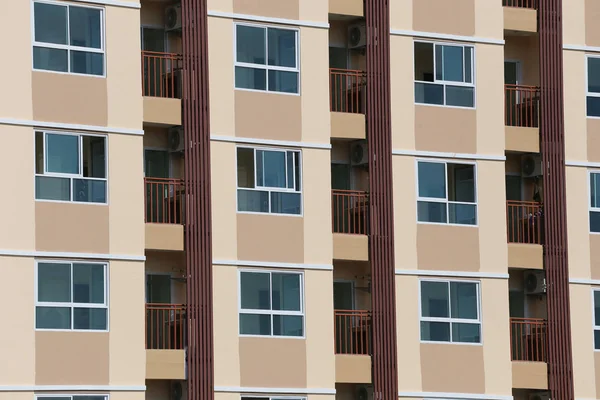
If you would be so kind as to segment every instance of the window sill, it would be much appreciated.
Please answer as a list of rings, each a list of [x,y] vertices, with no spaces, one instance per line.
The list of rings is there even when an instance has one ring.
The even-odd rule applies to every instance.
[[[295,93],[283,92],[275,91],[261,90],[255,89],[239,88],[235,87],[234,90],[238,91],[261,93],[291,96],[300,96],[300,93]]]
[[[473,346],[483,346],[482,342],[477,343],[467,342],[454,342],[438,341],[434,341],[420,340],[421,345],[422,344],[442,344],[446,345]]]
[[[108,328],[107,330],[100,330],[72,329],[53,329],[35,328],[36,333],[37,332],[75,332],[79,333],[83,332],[98,333],[107,333],[109,332]]]
[[[72,204],[94,205],[97,206],[108,206],[108,203],[88,202],[67,201],[63,200],[53,200],[39,199],[35,199],[36,202],[51,203]]]
[[[57,71],[33,68],[34,73],[35,72],[50,73],[52,74],[67,75],[85,77],[98,78],[102,79],[106,79],[106,74],[101,75],[91,74],[86,74],[70,72]]]
[[[243,334],[239,334],[239,337],[251,338],[255,338],[276,339],[285,339],[290,340],[288,339],[297,340],[305,340],[307,336],[288,336],[268,335],[261,335]]]
[[[417,224],[428,225],[450,226],[459,227],[464,227],[477,228],[480,226],[477,224],[473,224],[475,225],[470,224],[466,224],[448,223],[431,222],[421,221],[417,221]]]
[[[239,214],[260,215],[281,216],[292,217],[297,218],[299,217],[303,217],[303,214],[293,214],[277,213],[261,212],[241,211],[238,210],[237,213]],[[97,203],[95,204],[99,204],[101,203]]]
[[[476,110],[476,106],[470,107],[460,106],[444,105],[436,104],[424,103],[420,103],[415,101],[414,104],[420,106],[424,106],[442,108],[460,109],[467,110]]]

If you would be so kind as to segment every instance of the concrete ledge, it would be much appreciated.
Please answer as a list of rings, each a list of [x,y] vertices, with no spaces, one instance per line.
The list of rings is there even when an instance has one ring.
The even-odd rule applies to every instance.
[[[537,33],[537,10],[513,7],[503,7],[504,13],[504,30],[520,32],[528,32]]]
[[[344,260],[367,261],[369,260],[368,244],[368,236],[366,235],[345,234],[333,233],[333,259]]]
[[[358,383],[367,384],[371,383],[371,356],[363,355],[355,355],[337,354],[335,359],[336,373],[336,383]]]
[[[506,126],[505,129],[505,150],[534,153],[540,153],[539,142],[539,128],[516,127]]]
[[[165,379],[182,380],[186,379],[185,372],[185,350],[146,350],[146,379]]]
[[[151,250],[159,250],[182,251],[184,250],[184,229],[183,225],[173,224],[167,224],[145,223],[145,248]]]
[[[165,126],[178,126],[182,124],[182,108],[181,100],[177,99],[154,97],[149,97],[145,96],[143,99],[143,122],[146,123]]]
[[[338,139],[366,139],[365,114],[335,112],[331,112],[331,138]]]
[[[531,389],[546,390],[548,389],[547,364],[543,362],[512,361],[512,387],[515,389]]]
[[[509,268],[513,268],[534,269],[543,270],[543,245],[531,244],[508,243],[508,264]]]
[[[360,17],[364,16],[363,4],[363,0],[329,0],[329,14],[347,15]]]

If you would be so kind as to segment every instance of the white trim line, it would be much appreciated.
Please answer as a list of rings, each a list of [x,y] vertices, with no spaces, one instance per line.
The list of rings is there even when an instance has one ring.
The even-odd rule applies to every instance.
[[[233,13],[218,11],[213,11],[209,10],[206,14],[210,17],[228,18],[232,19],[249,21],[287,25],[299,26],[316,28],[329,29],[329,23],[319,22],[304,20],[296,20],[280,18],[276,18],[254,15]]]
[[[592,46],[580,45],[564,44],[563,46],[563,50],[581,51],[588,52],[600,52],[600,47]]]
[[[141,4],[137,3],[138,4],[127,1],[113,0],[76,0],[81,3],[85,3],[103,5],[120,7],[136,9],[140,9],[141,8]]]
[[[514,396],[506,395],[475,394],[469,393],[460,393],[438,392],[399,392],[398,397],[421,398],[449,399],[462,399],[485,400],[512,400]]]
[[[393,149],[391,153],[394,155],[413,156],[418,157],[431,157],[436,158],[457,159],[478,160],[501,161],[505,161],[507,156],[501,155],[488,155],[482,154],[460,153],[441,152],[427,151],[409,150],[397,149]]]
[[[106,133],[128,134],[133,135],[144,135],[144,129],[136,129],[100,126],[75,124],[62,123],[31,120],[24,120],[9,118],[0,118],[0,124],[31,127],[49,129],[59,129],[73,131],[88,131]]]
[[[409,270],[395,269],[395,275],[420,276],[452,277],[469,278],[494,279],[509,279],[509,274],[498,273],[476,272],[449,271],[433,270]]]
[[[321,394],[328,395],[336,395],[336,389],[318,388],[288,388],[244,387],[216,386],[214,388],[214,392],[239,393],[276,394],[305,394],[309,395],[313,394],[317,395]]]
[[[285,141],[263,139],[259,139],[242,137],[229,136],[215,135],[211,135],[210,140],[214,141],[229,142],[233,143],[250,144],[272,146],[292,147],[299,148],[305,148],[322,149],[329,150],[332,148],[331,144],[309,143],[305,142]]]
[[[331,271],[333,270],[333,264],[303,264],[271,262],[261,261],[230,260],[213,260],[213,265],[226,266],[255,267],[273,268],[290,269],[318,270]]]
[[[26,257],[45,258],[54,258],[77,259],[111,260],[122,261],[146,261],[146,256],[112,254],[98,253],[87,253],[65,252],[30,251],[20,250],[14,250],[0,249],[0,256]]]
[[[579,167],[600,168],[600,162],[579,161],[565,161],[565,166],[578,167]]]
[[[390,29],[390,35],[416,37],[420,38],[435,39],[447,40],[463,42],[474,43],[478,43],[500,45],[504,45],[505,41],[502,39],[496,39],[480,37],[436,33],[434,32],[427,32],[410,30],[406,30]]]
[[[569,281],[570,284],[574,284],[593,285],[600,285],[600,280],[594,279],[570,278]]]
[[[8,385],[0,385],[0,392],[18,392],[41,391],[62,391],[60,392],[69,391],[77,392],[84,391],[95,391],[99,392],[118,391],[146,391],[146,385],[16,385],[12,386]]]

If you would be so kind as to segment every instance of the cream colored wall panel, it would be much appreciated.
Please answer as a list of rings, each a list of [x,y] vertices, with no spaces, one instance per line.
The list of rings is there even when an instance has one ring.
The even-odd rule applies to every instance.
[[[585,285],[571,284],[569,288],[570,293],[571,315],[571,323],[573,371],[575,398],[597,398],[596,393],[598,382],[596,382],[596,376],[595,357],[597,353],[594,352],[593,309],[592,287]],[[569,267],[573,266],[573,260],[569,254]],[[572,242],[571,237],[568,242]]]
[[[589,179],[587,169],[579,167],[566,167],[566,190],[568,194],[566,203],[567,211],[567,226],[568,246],[569,268],[569,276],[573,278],[584,279],[591,279],[591,268],[589,222]]]
[[[329,8],[328,1],[320,0],[299,0],[299,19],[307,21],[315,22],[328,23],[328,18]]]
[[[207,3],[208,8],[209,12],[212,11],[217,11],[230,13],[233,12],[233,0],[208,0]]]
[[[504,153],[505,144],[504,119],[504,58],[502,46],[494,45],[476,44],[475,49],[475,60],[476,96],[477,144],[477,153],[499,155]]]
[[[322,271],[306,270],[304,274],[305,286],[305,311],[307,387],[312,388],[332,388],[335,381],[335,356],[332,351],[332,338],[334,338],[333,299],[333,271]]]
[[[237,229],[237,192],[236,169],[237,161],[235,144],[231,143],[217,142],[213,141],[211,144],[211,173],[212,179],[211,183],[212,209],[212,246],[214,259],[237,259],[237,236],[235,233]]]
[[[507,273],[508,254],[507,249],[505,185],[497,182],[504,182],[505,170],[504,163],[495,161],[477,161],[477,187],[479,238],[480,272]]]
[[[581,45],[585,44],[586,37],[585,14],[585,0],[570,0],[567,2],[563,2],[562,12],[563,30],[563,42],[566,44],[577,44]]]
[[[415,116],[414,93],[414,62],[412,57],[414,44],[412,37],[391,36],[390,41],[390,61],[391,77],[390,81],[391,89],[391,99],[392,149],[410,150],[415,149]]]
[[[2,178],[3,185],[5,189],[5,195],[0,197],[0,220],[5,229],[0,229],[0,242],[2,248],[14,250],[31,250],[35,248],[35,210],[34,177],[34,134],[32,128],[0,125],[0,169],[5,172]],[[0,106],[0,113],[4,110]]]
[[[0,257],[0,267],[3,277],[0,281],[0,302],[5,305],[3,309],[3,318],[5,322],[10,321],[0,332],[0,352],[2,359],[9,361],[0,363],[0,374],[3,385],[31,385],[35,383],[35,347],[34,324],[34,259],[28,258]],[[0,393],[0,399],[2,399],[2,393]]]
[[[143,385],[145,381],[146,356],[145,343],[145,312],[139,312],[145,308],[145,274],[144,263],[140,262],[111,261],[109,272],[110,331],[109,344],[109,385]]]
[[[391,29],[408,30],[413,30],[413,2],[409,0],[390,0],[390,25]]]
[[[108,182],[109,224],[109,236],[110,252],[117,254],[142,255],[144,251],[145,241],[145,229],[143,200],[145,191],[143,177],[143,140],[142,136],[122,135],[110,135],[108,139]]]
[[[300,89],[302,109],[301,113],[302,141],[316,143],[330,143],[330,123],[329,90],[330,86],[329,77],[328,34],[327,29],[320,29],[301,27],[300,32],[301,91]],[[320,0],[320,3],[324,3],[327,8],[327,2]]]
[[[504,39],[504,30],[503,17],[502,2],[498,1],[480,0],[474,0],[475,14],[475,36],[488,38],[492,38],[501,40]]]
[[[420,313],[419,304],[419,278],[415,276],[395,276],[396,305],[396,325],[398,364],[398,375],[399,391],[415,392],[419,392],[423,390],[422,384],[421,367],[420,342],[420,330],[419,317]]]
[[[137,392],[110,392],[110,400],[145,400],[145,393],[144,391],[141,391]]]
[[[0,400],[34,400],[35,398],[34,392],[0,392]]]
[[[209,56],[208,60],[209,66],[210,98],[210,102],[213,106],[210,109],[210,116],[211,132],[214,134],[233,136],[235,131],[234,104],[234,56],[233,52],[234,40],[234,29],[232,20],[221,18],[212,18],[208,17],[208,24],[209,44],[208,48]],[[221,11],[231,11],[233,6],[229,0],[231,10],[223,9],[218,9]],[[209,10],[213,9],[209,5]]]
[[[393,179],[394,217],[395,251],[395,256],[396,268],[407,269],[416,269],[418,263],[417,258],[417,219],[416,210],[417,206],[416,199],[416,167],[414,157],[396,156],[392,156]]]
[[[302,181],[303,187],[302,192],[304,223],[304,262],[311,264],[330,264],[333,256],[333,246],[331,206],[332,196],[331,197],[330,156],[330,151],[311,149],[305,149],[302,153]]]
[[[563,88],[564,92],[565,144],[565,160],[584,161],[588,159],[587,154],[587,139],[586,108],[586,81],[587,61],[584,53],[577,51],[563,51],[564,77],[564,84]]]

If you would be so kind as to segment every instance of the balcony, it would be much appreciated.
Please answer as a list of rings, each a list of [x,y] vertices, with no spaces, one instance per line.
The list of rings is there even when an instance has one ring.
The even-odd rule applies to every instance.
[[[365,128],[366,75],[365,71],[355,70],[330,68],[330,99],[331,121],[331,137],[339,139],[365,139],[366,135]]]
[[[513,151],[539,153],[539,112],[540,88],[536,86],[516,85],[507,85],[505,87],[505,146],[506,150]]]
[[[146,229],[146,249],[181,251],[183,250],[183,230],[185,202],[183,180],[179,179],[163,178],[154,178],[146,177],[145,180],[146,193],[144,201]]]
[[[153,304],[147,303],[146,309],[146,379],[185,379],[185,350],[187,346],[186,321],[186,306],[182,304]]]
[[[334,259],[347,260],[368,261],[369,206],[369,199],[368,192],[355,190],[332,190],[332,229],[334,241]]]
[[[513,380],[513,388],[536,389],[542,390],[547,389],[547,356],[548,352],[547,323],[546,319],[534,318],[511,318],[510,323],[511,352]]]
[[[366,310],[334,310],[335,339],[336,369],[336,383],[371,383],[371,378],[372,331],[372,325],[371,312]]]
[[[510,32],[524,32],[537,33],[537,18],[538,0],[504,0],[502,1],[504,13],[504,30]]]
[[[160,52],[142,51],[142,93],[144,97],[144,122],[149,123],[167,126],[174,126],[181,125],[181,105],[182,89],[181,85],[182,79],[182,54]]]
[[[543,269],[543,250],[542,246],[544,242],[544,223],[543,206],[541,203],[529,201],[507,201],[507,234],[509,267],[514,268],[537,269]]]

